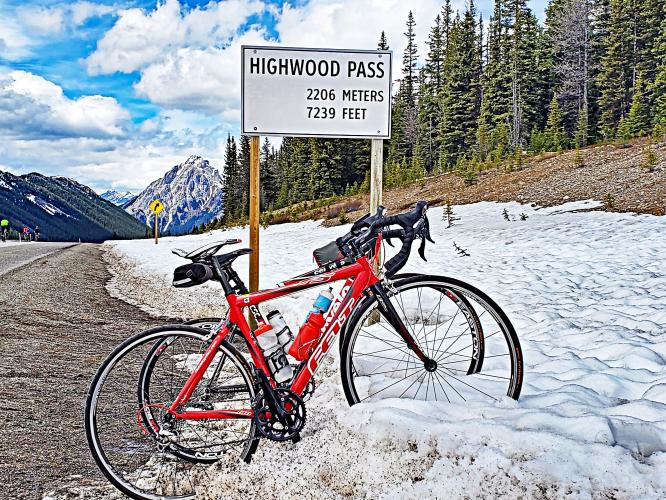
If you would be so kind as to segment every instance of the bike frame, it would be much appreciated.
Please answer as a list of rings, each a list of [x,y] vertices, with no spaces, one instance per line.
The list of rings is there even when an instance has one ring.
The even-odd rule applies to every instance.
[[[294,393],[302,395],[311,379],[353,310],[358,305],[365,290],[378,284],[380,280],[373,270],[377,257],[371,262],[366,255],[353,262],[337,269],[320,268],[300,277],[294,278],[280,284],[275,288],[242,295],[231,293],[226,296],[229,307],[227,318],[220,330],[213,337],[211,343],[169,409],[170,413],[177,419],[193,420],[253,418],[254,414],[253,409],[202,410],[178,411],[186,404],[215,357],[222,342],[236,326],[247,342],[249,352],[255,365],[267,378],[274,388],[278,385],[273,378],[261,349],[257,343],[246,318],[245,309],[250,308],[254,310],[258,304],[300,291],[339,281],[345,280],[343,287],[329,309],[322,332],[313,349],[310,356],[300,367],[289,388]],[[427,359],[418,347],[404,325],[399,321],[394,325],[410,347],[423,362]],[[378,250],[381,242],[379,237],[375,248]],[[380,300],[380,305],[386,306],[385,301]]]

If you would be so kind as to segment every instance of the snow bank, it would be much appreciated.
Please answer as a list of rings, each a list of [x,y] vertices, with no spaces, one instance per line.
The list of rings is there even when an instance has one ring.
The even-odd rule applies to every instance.
[[[666,498],[666,220],[660,217],[592,211],[599,203],[579,202],[546,209],[515,204],[481,203],[453,208],[460,221],[447,230],[440,208],[429,212],[435,244],[427,249],[427,265],[414,254],[407,270],[442,274],[462,279],[486,291],[508,312],[521,340],[525,361],[525,380],[520,401],[514,403],[451,405],[444,403],[391,400],[348,407],[340,386],[335,352],[318,374],[318,389],[307,405],[308,415],[302,441],[296,445],[263,441],[251,465],[221,462],[214,466],[215,478],[203,498],[241,498],[250,494],[286,498],[456,498],[514,496],[533,498]],[[224,303],[218,286],[209,285],[183,291],[170,288],[172,268],[186,261],[169,253],[175,246],[190,249],[218,239],[248,236],[245,228],[204,235],[162,239],[157,247],[151,240],[107,243],[107,260],[115,278],[108,285],[112,293],[153,312],[176,317],[223,315]],[[311,250],[342,234],[346,228],[322,228],[317,221],[271,227],[262,232],[261,285],[265,287],[311,268]],[[309,291],[281,300],[279,306],[295,330],[317,292]],[[453,248],[452,240],[472,255],[460,258]],[[238,260],[237,269],[246,275],[247,257]],[[502,217],[505,208],[511,221]]]

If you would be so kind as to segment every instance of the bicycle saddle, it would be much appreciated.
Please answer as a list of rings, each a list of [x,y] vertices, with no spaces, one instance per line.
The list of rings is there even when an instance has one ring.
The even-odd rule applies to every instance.
[[[219,249],[226,245],[242,243],[240,239],[229,239],[205,245],[195,250],[190,252],[180,249],[173,249],[172,253],[178,256],[194,261],[208,258],[217,253]]]
[[[248,248],[239,249],[222,255],[216,256],[217,261],[221,267],[229,266],[235,259],[243,255],[249,254],[253,252],[253,250]]]

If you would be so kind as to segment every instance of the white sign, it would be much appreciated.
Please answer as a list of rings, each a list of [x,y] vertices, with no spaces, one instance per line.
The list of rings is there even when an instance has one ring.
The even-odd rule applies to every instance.
[[[343,50],[242,46],[242,133],[250,135],[265,135],[358,138],[390,138],[391,96],[391,71],[392,55],[391,51]]]

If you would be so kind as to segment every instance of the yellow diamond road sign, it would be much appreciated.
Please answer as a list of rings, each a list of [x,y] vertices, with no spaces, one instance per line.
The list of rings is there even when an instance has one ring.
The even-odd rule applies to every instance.
[[[162,202],[158,199],[152,202],[149,206],[150,210],[155,214],[159,214],[164,208],[164,206]]]

